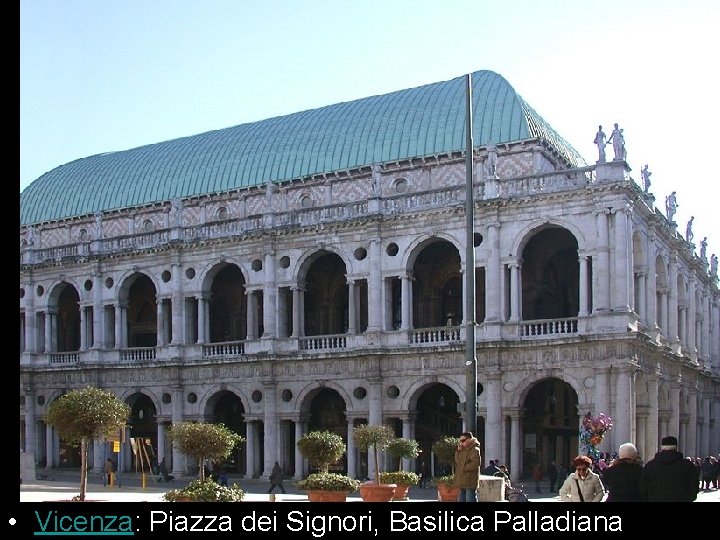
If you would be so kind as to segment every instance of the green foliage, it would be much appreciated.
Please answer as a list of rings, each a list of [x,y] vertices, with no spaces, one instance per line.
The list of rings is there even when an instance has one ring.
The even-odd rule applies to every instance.
[[[322,472],[327,473],[329,465],[335,463],[343,454],[346,450],[346,446],[341,436],[328,431],[314,431],[308,433],[297,441],[298,448],[303,457],[309,461],[310,465],[317,468]]]
[[[437,485],[436,486],[440,485],[444,485],[448,487],[453,487],[454,479],[454,475],[446,475],[448,476],[434,477],[432,480],[433,484]]]
[[[186,501],[199,502],[239,502],[243,500],[245,494],[238,484],[233,484],[229,487],[222,486],[211,479],[195,479],[186,487],[169,491],[163,495],[163,499],[168,502]]]
[[[405,471],[395,471],[393,472],[383,472],[379,474],[380,482],[384,484],[395,484],[409,486],[418,486],[420,477],[416,473]]]
[[[413,459],[419,456],[419,445],[417,441],[412,439],[398,438],[394,438],[389,444],[387,448],[387,453],[392,457],[399,460],[399,470],[402,470],[402,459]]]
[[[61,438],[68,444],[77,446],[84,439],[88,440],[116,435],[126,424],[131,412],[130,407],[121,401],[111,392],[94,387],[87,387],[82,389],[70,391],[52,402],[48,407],[45,422],[56,428]]]
[[[450,464],[454,474],[455,458],[455,451],[457,450],[459,443],[459,437],[447,436],[433,443],[432,450],[435,454],[441,463]]]
[[[168,436],[176,447],[185,454],[194,458],[198,461],[200,479],[204,478],[204,461],[208,459],[215,462],[224,460],[228,457],[236,445],[243,443],[245,439],[222,424],[201,423],[185,421],[173,424],[168,432]]]
[[[323,472],[311,474],[306,478],[296,483],[296,485],[299,489],[307,491],[317,490],[324,491],[341,491],[350,492],[359,490],[360,482],[347,476],[334,473]]]
[[[360,451],[368,451],[372,446],[375,466],[375,482],[380,484],[379,475],[380,471],[379,466],[378,452],[386,449],[395,438],[392,428],[382,425],[371,426],[366,424],[362,424],[353,428],[353,440]]]

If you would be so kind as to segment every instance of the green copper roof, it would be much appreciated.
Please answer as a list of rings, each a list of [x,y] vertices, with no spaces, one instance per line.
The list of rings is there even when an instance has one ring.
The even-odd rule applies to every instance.
[[[20,195],[20,221],[22,225],[169,200],[294,179],[316,174],[357,168],[371,164],[465,150],[465,76],[454,79],[232,127],[118,152],[105,153],[76,160],[46,173],[29,185]],[[585,162],[515,91],[503,77],[489,70],[473,73],[474,144],[481,147],[489,142],[500,143],[537,137],[546,139],[571,163],[581,165]]]

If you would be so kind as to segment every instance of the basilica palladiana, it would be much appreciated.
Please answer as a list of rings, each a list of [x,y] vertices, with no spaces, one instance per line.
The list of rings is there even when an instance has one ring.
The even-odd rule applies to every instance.
[[[615,425],[602,442],[602,452],[632,440],[645,460],[652,458],[663,435],[677,435],[682,453],[703,456],[720,451],[720,297],[716,263],[673,220],[673,215],[633,172],[621,153],[586,162],[500,74],[482,70],[472,74],[472,168],[466,158],[466,76],[131,149],[81,158],[53,169],[31,183],[20,195],[20,450],[40,467],[79,467],[79,453],[43,422],[48,405],[68,391],[94,385],[110,391],[132,408],[127,430],[120,442],[93,441],[90,463],[98,472],[109,455],[126,471],[137,470],[137,440],[158,460],[164,456],[175,474],[190,474],[193,464],[171,445],[166,430],[178,421],[221,422],[246,438],[224,466],[239,477],[267,477],[276,460],[296,479],[309,472],[294,443],[307,432],[320,429],[336,432],[347,441],[347,453],[335,468],[364,479],[372,466],[348,435],[357,424],[385,424],[421,445],[420,461],[435,469],[432,442],[464,430],[467,334],[474,334],[477,376],[477,432],[484,458],[506,462],[514,477],[527,476],[534,463],[568,463],[579,451],[578,429],[585,413],[610,415]],[[466,223],[466,192],[472,194],[472,232]],[[475,318],[466,316],[466,295],[475,293]],[[474,290],[468,291],[466,273],[474,271]]]

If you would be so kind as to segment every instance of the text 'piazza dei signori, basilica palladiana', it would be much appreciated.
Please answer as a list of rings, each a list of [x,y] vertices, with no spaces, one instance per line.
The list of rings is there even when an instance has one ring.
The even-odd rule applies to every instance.
[[[78,159],[42,175],[20,194],[20,446],[41,467],[79,467],[79,450],[67,446],[44,421],[47,406],[64,393],[90,385],[109,390],[131,407],[127,437],[116,455],[110,442],[94,441],[89,459],[97,471],[112,454],[125,472],[136,470],[129,437],[141,437],[158,459],[165,457],[175,474],[190,474],[194,465],[172,446],[166,432],[171,423],[187,420],[223,423],[246,438],[226,464],[231,474],[266,478],[276,460],[296,479],[310,471],[294,443],[309,430],[330,430],[343,436],[349,448],[336,469],[364,479],[373,468],[347,435],[361,423],[392,425],[397,435],[418,440],[427,467],[436,467],[430,445],[441,437],[462,433],[466,390],[466,334],[471,332],[464,313],[469,237],[474,243],[477,379],[477,431],[484,458],[506,462],[515,477],[527,477],[534,462],[567,464],[579,451],[578,429],[586,412],[610,414],[615,423],[599,450],[610,451],[632,440],[647,461],[664,435],[675,434],[686,456],[720,452],[720,302],[716,257],[709,259],[673,221],[673,210],[657,209],[648,181],[635,181],[623,152],[589,164],[499,74],[481,70],[472,74],[474,219],[472,235],[466,230],[466,76],[127,150]]]

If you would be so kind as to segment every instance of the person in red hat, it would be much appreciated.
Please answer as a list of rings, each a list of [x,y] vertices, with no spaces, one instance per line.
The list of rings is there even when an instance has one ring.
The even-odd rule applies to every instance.
[[[656,453],[654,458],[647,463],[641,473],[639,484],[642,500],[653,502],[691,502],[696,499],[699,488],[697,468],[677,450],[678,442],[676,437],[672,436],[662,438],[660,452]]]

